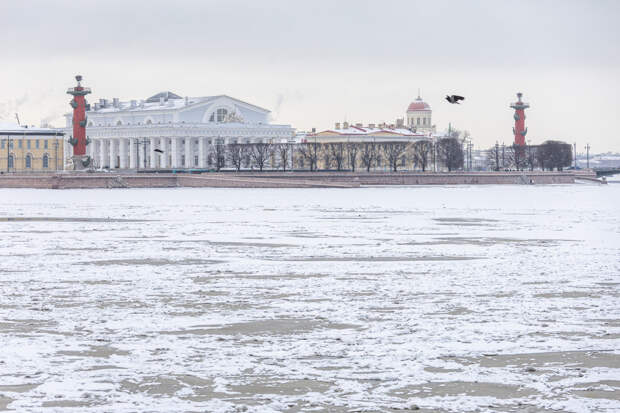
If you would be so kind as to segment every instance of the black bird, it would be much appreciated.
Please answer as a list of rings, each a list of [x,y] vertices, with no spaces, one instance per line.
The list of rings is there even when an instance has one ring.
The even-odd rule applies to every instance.
[[[154,149],[154,152],[161,153],[163,153],[163,151],[159,149]]]
[[[459,104],[459,101],[465,99],[464,97],[456,95],[446,95],[446,97],[445,99],[452,104]]]

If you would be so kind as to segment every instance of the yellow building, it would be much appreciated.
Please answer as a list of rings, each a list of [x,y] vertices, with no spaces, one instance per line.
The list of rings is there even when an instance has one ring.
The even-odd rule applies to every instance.
[[[53,172],[63,169],[63,157],[64,133],[53,129],[28,127],[11,124],[0,123],[0,173]]]

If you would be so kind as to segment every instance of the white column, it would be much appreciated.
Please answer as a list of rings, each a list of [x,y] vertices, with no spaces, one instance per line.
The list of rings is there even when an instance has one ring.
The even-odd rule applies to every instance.
[[[97,149],[98,153],[97,154],[99,158],[99,168],[103,168],[105,165],[105,141],[102,137],[101,139],[97,139]]]
[[[119,167],[122,169],[126,169],[127,167],[127,140],[124,138],[120,138],[119,141],[119,149],[120,163]]]
[[[164,152],[160,154],[160,168],[165,168],[169,167],[168,162],[169,151],[168,148],[168,139],[166,138],[160,138],[159,141],[160,145],[160,149]]]
[[[117,151],[116,148],[116,139],[110,139],[109,148],[109,163],[110,169],[114,169],[116,166]]]
[[[153,169],[157,167],[156,161],[157,153],[156,151],[155,153],[156,145],[156,139],[154,138],[150,138],[150,168]]]
[[[179,168],[179,155],[178,157],[179,138],[173,137],[171,140],[171,154],[172,158],[171,167],[174,168]]]
[[[200,139],[199,137],[199,146],[198,150],[199,154],[199,167],[202,168],[206,168],[206,138],[201,137]]]
[[[193,164],[192,153],[192,139],[187,137],[185,139],[184,152],[185,156],[185,160],[184,167],[187,168],[191,168]]]
[[[134,138],[130,138],[129,141],[129,153],[130,163],[129,167],[134,170],[137,166],[137,150],[136,139]]]

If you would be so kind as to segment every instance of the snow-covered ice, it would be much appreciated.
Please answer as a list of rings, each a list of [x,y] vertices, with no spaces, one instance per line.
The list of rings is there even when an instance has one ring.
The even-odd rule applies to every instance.
[[[620,411],[620,184],[555,186],[399,187],[346,189],[180,189],[142,190],[0,190],[0,408],[21,411],[156,412],[182,411],[249,412],[360,412],[424,411],[607,412]]]

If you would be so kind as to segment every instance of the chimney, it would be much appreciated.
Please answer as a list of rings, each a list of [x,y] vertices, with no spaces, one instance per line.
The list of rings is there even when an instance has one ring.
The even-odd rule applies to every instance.
[[[140,105],[139,105],[142,109],[145,105],[145,101],[144,100],[140,100]]]
[[[113,107],[115,108],[119,108],[119,98],[113,98]]]
[[[130,107],[132,108],[136,108],[137,106],[137,101],[135,100],[131,100],[130,103]]]
[[[312,133],[316,133],[316,129],[314,126],[312,129]]]
[[[354,125],[358,128],[363,128],[363,124],[361,123],[357,123]]]
[[[348,129],[349,127],[349,123],[345,121],[344,123],[343,121],[343,129]]]
[[[99,110],[100,106],[100,103],[94,103],[94,109],[95,111]]]
[[[187,95],[185,98],[185,106],[188,106],[189,104],[189,98]]]
[[[398,128],[400,128],[404,127],[404,118],[397,118],[396,120],[396,124]]]
[[[373,129],[374,129],[376,125],[374,123],[370,123],[369,125],[368,123],[368,128]]]
[[[335,129],[338,130],[340,129],[340,122],[336,122],[335,125]]]
[[[162,106],[164,105],[164,100],[165,100],[163,96],[159,98],[159,105]]]

